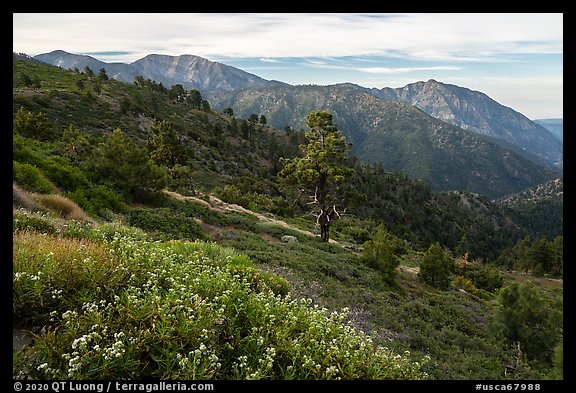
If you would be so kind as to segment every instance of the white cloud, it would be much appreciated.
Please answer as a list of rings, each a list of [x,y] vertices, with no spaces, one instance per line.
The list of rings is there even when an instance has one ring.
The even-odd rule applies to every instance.
[[[33,54],[59,49],[77,52],[90,51],[127,51],[144,54],[160,51],[167,54],[193,54],[206,57],[226,56],[263,58],[286,57],[310,57],[375,55],[393,55],[423,60],[448,60],[498,56],[510,53],[561,53],[563,41],[563,14],[314,14],[166,14],[97,14],[13,14],[14,50],[27,51]]]
[[[460,67],[450,66],[432,66],[430,67],[373,67],[357,68],[358,71],[367,73],[386,74],[401,73],[405,73],[423,71],[449,71],[460,70]]]

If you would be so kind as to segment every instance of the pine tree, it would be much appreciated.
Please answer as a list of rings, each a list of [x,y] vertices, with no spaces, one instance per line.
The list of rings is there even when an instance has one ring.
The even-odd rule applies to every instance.
[[[451,257],[445,253],[438,242],[436,242],[429,247],[420,264],[420,270],[419,274],[422,280],[432,286],[442,289],[446,289],[450,282],[450,275],[454,267],[454,263]]]
[[[140,192],[149,189],[158,190],[164,188],[168,183],[168,177],[167,170],[156,165],[151,161],[146,150],[140,147],[123,135],[122,131],[118,127],[98,148],[94,149],[93,156],[88,165],[92,175],[102,181],[109,183],[126,196],[138,196]]]
[[[148,140],[147,144],[150,156],[156,164],[166,166],[170,168],[177,164],[181,164],[184,165],[186,160],[184,149],[170,122],[163,120],[162,121],[154,120],[150,128],[150,129],[155,135]]]
[[[561,334],[562,316],[560,308],[551,307],[540,297],[533,283],[518,283],[514,282],[501,290],[498,298],[500,307],[495,319],[494,325],[497,335],[506,339],[512,344],[518,344],[522,350],[529,358],[551,362],[553,352]]]
[[[361,260],[379,271],[384,281],[391,285],[395,282],[396,274],[396,268],[399,266],[400,260],[395,254],[396,250],[401,248],[399,239],[398,239],[387,231],[382,224],[380,225],[376,233],[372,239],[364,243],[364,249],[360,258]]]
[[[319,227],[322,241],[329,242],[331,221],[340,217],[337,206],[342,199],[337,185],[353,172],[348,164],[350,144],[346,143],[345,138],[332,122],[332,116],[329,112],[317,111],[310,113],[306,119],[306,125],[311,129],[305,134],[309,144],[300,146],[304,156],[291,159],[281,159],[284,166],[279,175],[286,183],[298,186],[301,195],[307,194],[312,200],[308,203],[316,206],[316,222]]]

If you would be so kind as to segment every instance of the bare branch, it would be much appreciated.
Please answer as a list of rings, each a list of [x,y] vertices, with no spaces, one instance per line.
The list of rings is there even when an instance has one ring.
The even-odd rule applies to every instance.
[[[293,207],[303,194],[304,194],[305,190],[306,189],[301,189],[298,191],[300,191],[299,195],[294,199],[290,206],[291,207]]]
[[[336,209],[336,205],[333,205],[333,210],[336,215],[340,220],[341,216]]]

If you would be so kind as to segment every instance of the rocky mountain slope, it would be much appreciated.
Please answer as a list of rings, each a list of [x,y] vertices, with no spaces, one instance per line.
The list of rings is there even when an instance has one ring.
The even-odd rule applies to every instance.
[[[562,163],[562,144],[547,131],[516,112],[497,103],[481,93],[435,81],[419,82],[400,89],[368,89],[348,84],[328,86],[293,86],[263,79],[235,68],[190,55],[178,56],[149,55],[130,64],[104,63],[88,56],[73,55],[62,51],[47,53],[34,58],[64,68],[83,68],[88,65],[95,73],[104,67],[110,77],[132,83],[135,76],[140,75],[168,86],[179,83],[188,89],[197,89],[204,93],[216,110],[232,107],[236,115],[246,118],[255,113],[264,115],[274,127],[282,129],[286,126],[297,128],[304,127],[303,120],[310,111],[320,109],[331,111],[339,127],[354,145],[353,151],[361,160],[382,163],[388,170],[401,171],[430,183],[436,190],[465,189],[495,198],[512,193],[556,177],[559,171],[543,167],[553,162],[560,167]]]
[[[210,95],[210,102],[216,108],[232,107],[239,117],[248,117],[251,113],[264,114],[272,126],[282,129],[288,125],[294,128],[305,128],[303,120],[310,111],[320,109],[333,113],[335,123],[353,145],[352,153],[365,162],[379,162],[388,170],[399,171],[428,182],[435,190],[465,189],[495,198],[512,193],[556,177],[557,172],[539,165],[512,151],[490,141],[478,134],[433,118],[414,106],[399,102],[382,100],[349,84],[328,86],[296,86],[254,89],[229,92],[215,92]]]
[[[508,142],[521,149],[534,154],[543,161],[561,168],[563,159],[563,144],[543,126],[532,121],[525,116],[513,110],[498,103],[483,93],[458,86],[439,82],[434,80],[409,84],[401,88],[365,89],[379,98],[386,100],[405,102],[419,108],[433,117],[462,128]]]
[[[134,81],[134,77],[141,76],[169,87],[175,84],[180,84],[187,89],[196,89],[203,93],[214,90],[227,90],[267,86],[284,85],[280,82],[269,81],[231,66],[211,61],[197,56],[189,55],[173,56],[154,54],[148,55],[130,64],[120,63],[108,63],[102,62],[89,56],[72,54],[59,50],[34,56],[35,59],[66,69],[75,68],[82,70],[87,66],[97,73],[103,67],[111,78],[130,83]]]
[[[547,200],[552,202],[559,203],[563,203],[563,180],[559,178],[534,186],[515,194],[504,197],[498,201],[501,204],[513,207],[530,203],[539,202],[543,200]]]
[[[552,119],[536,119],[532,121],[544,127],[550,131],[553,135],[561,141],[563,141],[563,119],[559,118]]]

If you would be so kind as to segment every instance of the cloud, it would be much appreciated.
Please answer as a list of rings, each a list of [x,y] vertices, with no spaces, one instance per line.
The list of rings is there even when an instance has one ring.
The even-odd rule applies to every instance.
[[[57,49],[81,52],[127,51],[136,54],[147,54],[161,51],[167,55],[192,54],[210,58],[220,56],[271,59],[281,57],[331,57],[379,55],[399,56],[419,60],[464,60],[472,58],[503,56],[512,53],[561,53],[563,49],[563,14],[342,14],[338,13],[318,14],[279,13],[267,14],[225,14],[221,13],[195,14],[99,14],[13,14],[13,41],[15,50],[36,54]]]
[[[449,71],[460,70],[462,67],[448,66],[432,66],[430,67],[371,67],[357,68],[357,71],[368,73],[383,74],[401,73],[405,73],[423,71]]]
[[[267,58],[263,57],[263,58],[258,59],[263,62],[278,63],[281,61],[276,59],[271,58]]]

